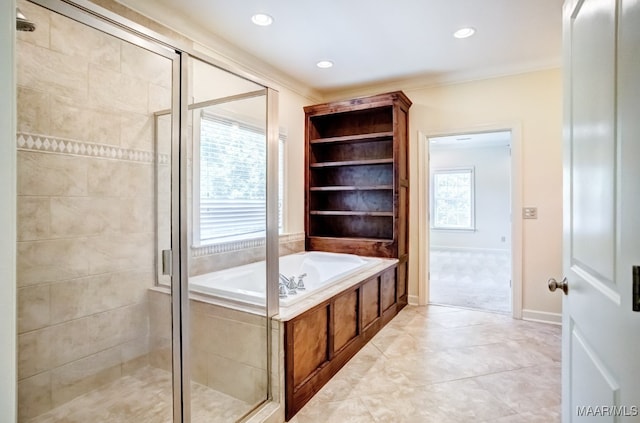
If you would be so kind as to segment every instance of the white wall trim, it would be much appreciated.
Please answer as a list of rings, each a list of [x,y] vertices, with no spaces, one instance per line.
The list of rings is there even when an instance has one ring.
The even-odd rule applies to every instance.
[[[505,122],[464,128],[448,129],[434,129],[418,131],[418,228],[419,232],[418,257],[418,304],[423,305],[428,303],[428,297],[429,283],[428,279],[429,269],[429,185],[429,146],[428,142],[429,138],[434,137],[471,133],[506,131],[511,131],[511,199],[512,221],[511,242],[512,278],[512,317],[522,319],[523,267],[522,261],[523,253],[523,228],[521,215],[523,191],[522,149],[522,131],[520,122]]]
[[[17,301],[16,264],[16,151],[14,140],[16,135],[15,40],[15,10],[16,0],[0,1],[0,56],[4,58],[0,63],[0,90],[3,94],[0,98],[0,196],[2,203],[0,210],[0,226],[2,230],[0,241],[0,340],[0,373],[2,377],[0,381],[0,413],[3,422],[15,422],[17,418],[17,337],[16,330],[17,324],[16,305]]]
[[[546,323],[560,325],[562,324],[562,313],[554,313],[534,310],[522,309],[522,319],[528,321]]]
[[[430,248],[439,250],[444,251],[449,251],[472,252],[478,252],[482,251],[497,252],[501,252],[510,251],[510,248],[499,249],[495,248],[487,248],[465,247],[442,246],[436,245],[430,245]]]
[[[429,193],[430,181],[428,153],[429,155],[428,136],[424,133],[418,130],[418,227],[418,234],[419,238],[418,249],[418,284],[417,288],[418,296],[418,305],[426,305],[429,301],[429,242],[430,225],[429,212]]]
[[[408,304],[414,306],[421,305],[419,300],[419,296],[415,295],[408,295]]]

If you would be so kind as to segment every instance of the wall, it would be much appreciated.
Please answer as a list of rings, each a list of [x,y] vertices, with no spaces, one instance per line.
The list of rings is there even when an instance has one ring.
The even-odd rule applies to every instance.
[[[2,234],[0,238],[0,340],[0,372],[3,376],[0,380],[0,414],[5,422],[16,422],[16,275],[15,271],[16,231],[16,165],[15,142],[15,64],[14,45],[15,23],[15,0],[0,1],[0,55],[3,59],[0,63],[0,121],[0,196],[1,200],[0,213],[0,226]]]
[[[154,181],[153,112],[170,107],[171,61],[20,0],[19,7],[38,26],[34,33],[19,33],[17,42],[18,170],[17,179],[18,237],[18,401],[21,420],[37,415],[145,365],[148,348],[147,290],[154,285]]]
[[[410,128],[411,172],[410,222],[414,231],[418,226],[418,204],[417,181],[419,131],[427,135],[453,134],[463,132],[516,128],[521,131],[522,142],[523,206],[538,206],[538,220],[524,220],[522,245],[523,255],[522,293],[523,317],[560,322],[561,296],[549,293],[546,284],[548,277],[562,274],[562,80],[560,68],[440,86],[421,87],[413,81],[386,84],[333,93],[330,99],[341,99],[402,89],[414,103],[410,111]],[[426,253],[418,250],[418,236],[411,238],[410,251],[410,273],[409,294],[418,298],[418,261]]]
[[[441,247],[460,248],[495,249],[510,250],[511,229],[510,162],[510,151],[508,146],[495,147],[440,148],[430,147],[430,166],[431,172],[438,169],[462,167],[473,167],[475,183],[475,231],[461,231],[432,229],[430,235],[430,244],[432,248]]]
[[[522,144],[523,206],[538,206],[538,220],[524,220],[522,241],[523,261],[522,288],[523,317],[555,320],[561,311],[561,297],[548,292],[546,281],[549,277],[562,274],[562,81],[560,68],[459,84],[406,91],[414,103],[411,112],[411,149],[417,152],[418,130],[427,134],[448,132],[453,133],[465,128],[478,128],[489,125],[520,126]],[[420,255],[415,237],[410,245],[413,252],[411,259],[413,275],[417,275],[417,260]],[[411,222],[416,228],[417,206],[416,184],[412,184],[412,195]],[[413,154],[411,181],[417,181],[417,159]],[[418,286],[414,276],[411,285],[412,293]]]

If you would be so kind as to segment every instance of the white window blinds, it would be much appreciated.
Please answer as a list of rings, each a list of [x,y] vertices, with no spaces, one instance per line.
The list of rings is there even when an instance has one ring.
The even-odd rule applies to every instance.
[[[264,130],[221,117],[203,114],[200,123],[199,220],[199,244],[207,244],[242,238],[249,238],[253,236],[264,236],[266,220],[266,140]],[[280,170],[283,164],[282,146],[283,140],[281,136],[280,145]],[[282,205],[282,182],[279,197],[279,205]]]

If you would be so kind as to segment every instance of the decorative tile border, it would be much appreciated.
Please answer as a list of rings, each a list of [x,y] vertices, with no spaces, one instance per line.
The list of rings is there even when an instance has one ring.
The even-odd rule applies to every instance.
[[[265,245],[265,237],[257,238],[245,240],[231,241],[226,243],[222,243],[197,247],[192,247],[192,257],[200,257],[209,255],[243,250],[245,249],[261,247]],[[286,243],[300,241],[305,241],[304,232],[300,233],[296,233],[280,235],[279,243]]]
[[[17,148],[20,150],[45,152],[67,154],[79,156],[148,163],[154,163],[154,152],[148,151],[129,149],[111,145],[101,144],[41,135],[25,133],[17,133]],[[166,165],[169,161],[169,155],[165,154],[158,154],[158,163]]]

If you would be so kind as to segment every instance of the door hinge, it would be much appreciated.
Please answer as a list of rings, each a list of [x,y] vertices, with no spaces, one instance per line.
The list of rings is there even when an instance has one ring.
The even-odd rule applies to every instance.
[[[162,250],[162,274],[165,275],[172,276],[172,250]]]

